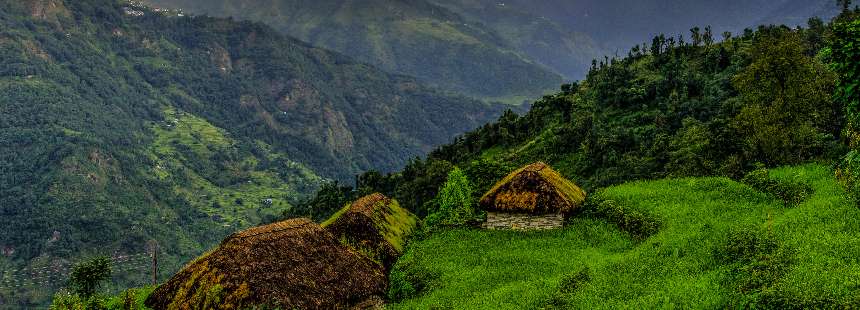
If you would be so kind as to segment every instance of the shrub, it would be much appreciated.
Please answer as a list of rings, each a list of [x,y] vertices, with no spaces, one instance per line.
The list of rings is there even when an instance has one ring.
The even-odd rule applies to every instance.
[[[760,191],[773,196],[781,200],[786,207],[793,207],[799,205],[813,194],[813,190],[810,186],[803,183],[787,180],[783,180],[771,178],[767,169],[759,168],[749,173],[742,179],[742,183],[746,184]]]
[[[461,227],[474,222],[478,221],[478,214],[474,197],[472,195],[472,184],[460,168],[454,168],[449,174],[446,182],[441,188],[438,196],[434,199],[438,205],[438,210],[430,215],[426,219],[426,226],[430,229],[438,227]]]
[[[105,300],[101,296],[95,295],[85,298],[65,290],[61,290],[54,295],[50,309],[51,310],[99,310],[108,309],[105,304]]]
[[[657,218],[645,212],[622,204],[614,200],[606,199],[598,192],[588,197],[583,208],[583,215],[589,217],[603,219],[615,225],[621,230],[629,234],[636,240],[643,240],[655,234],[659,231],[661,224]]]
[[[416,249],[412,248],[407,251],[397,262],[393,267],[389,275],[389,289],[388,296],[391,301],[398,302],[407,299],[416,297],[431,289],[439,278],[438,274],[430,270],[418,262],[421,254]]]
[[[568,307],[566,300],[585,284],[591,280],[591,273],[590,268],[586,267],[579,271],[566,275],[560,282],[556,291],[550,298],[547,306],[550,308],[558,308],[563,309]]]
[[[718,259],[732,266],[731,276],[728,284],[737,292],[732,301],[737,308],[756,308],[777,309],[794,308],[790,305],[796,305],[798,301],[796,296],[791,296],[774,288],[781,278],[790,270],[793,258],[792,251],[784,246],[769,232],[763,233],[751,228],[745,228],[732,231],[728,234],[726,241],[718,253]]]
[[[89,299],[95,295],[102,282],[108,279],[111,275],[112,271],[110,258],[106,257],[97,257],[74,266],[70,276],[70,284],[74,293],[85,299]]]

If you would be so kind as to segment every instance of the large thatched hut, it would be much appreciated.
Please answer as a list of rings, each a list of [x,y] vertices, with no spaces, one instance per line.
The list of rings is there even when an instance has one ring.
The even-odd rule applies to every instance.
[[[492,187],[480,200],[480,205],[487,213],[487,221],[483,224],[486,229],[551,229],[563,226],[565,216],[583,204],[586,194],[582,189],[562,176],[546,164],[538,162],[519,169],[508,175]]]
[[[288,309],[339,309],[361,307],[381,302],[386,290],[386,277],[380,265],[340,244],[329,232],[307,219],[295,219],[238,232],[225,239],[219,247],[188,265],[166,283],[158,287],[146,301],[146,305],[154,309],[241,309],[258,307]]]
[[[396,200],[391,199],[380,193],[376,193],[362,197],[339,211],[328,220],[321,225],[345,245],[367,255],[372,259],[382,264],[385,268],[389,268],[403,252],[406,239],[416,227],[418,219],[415,215],[400,206]]]

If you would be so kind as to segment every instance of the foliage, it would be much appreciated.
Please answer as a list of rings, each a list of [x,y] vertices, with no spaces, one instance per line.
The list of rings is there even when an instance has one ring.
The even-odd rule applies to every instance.
[[[141,310],[148,309],[144,303],[147,298],[155,288],[154,286],[146,286],[148,287],[136,288],[131,288],[124,291],[117,295],[111,297],[107,299],[106,304],[107,309],[114,310]]]
[[[833,27],[829,50],[832,67],[839,77],[835,96],[837,101],[844,105],[848,121],[845,130],[845,134],[849,146],[851,150],[843,159],[837,174],[840,180],[846,188],[856,196],[860,192],[860,187],[857,180],[860,179],[860,157],[857,152],[860,145],[860,134],[857,129],[857,125],[860,121],[860,83],[860,43],[860,19],[857,18],[857,14],[846,11],[841,18]]]
[[[813,193],[813,189],[808,185],[793,180],[777,179],[771,177],[767,169],[761,168],[748,173],[742,180],[742,182],[758,190],[774,196],[782,201],[786,207],[793,207],[798,205],[810,197]]]
[[[582,211],[582,216],[593,218],[599,218],[615,225],[622,231],[627,232],[634,240],[643,240],[659,232],[661,224],[660,220],[640,209],[632,208],[617,201],[605,198],[603,194],[599,192],[588,196]]]
[[[473,194],[472,185],[468,178],[462,170],[455,167],[449,174],[446,182],[440,189],[435,201],[438,205],[438,209],[426,217],[425,224],[425,228],[452,227],[462,227],[474,222],[477,220],[478,214],[476,203]]]
[[[317,193],[313,197],[298,203],[295,208],[290,209],[284,212],[281,218],[309,217],[315,221],[320,222],[328,218],[357,198],[358,193],[353,192],[352,187],[339,185],[338,181],[334,181],[323,184]]]
[[[101,249],[117,253],[141,253],[147,241],[156,239],[164,250],[160,264],[168,274],[231,232],[261,222],[273,221],[317,189],[324,180],[351,180],[355,173],[374,167],[384,172],[397,169],[432,147],[501,114],[501,107],[446,94],[424,85],[413,78],[390,74],[339,54],[315,48],[259,24],[206,17],[181,16],[176,11],[156,11],[128,1],[100,0],[60,1],[0,1],[0,215],[0,248],[13,254],[2,259],[8,268],[43,267],[48,259],[73,260],[89,254],[86,249]],[[16,296],[22,308],[44,307],[56,286],[30,295],[27,291],[42,289],[29,287]],[[123,275],[115,286],[127,285],[131,280]],[[311,216],[323,218],[324,208]],[[3,299],[14,293],[3,291]]]
[[[96,294],[98,289],[102,286],[102,282],[110,279],[112,272],[112,263],[110,258],[106,257],[97,257],[78,264],[73,267],[70,276],[69,282],[75,294],[80,295],[83,299],[88,299]]]
[[[663,222],[658,233],[637,242],[607,218],[576,216],[563,229],[541,232],[521,232],[470,230],[444,231],[410,244],[410,251],[422,254],[411,257],[410,265],[437,274],[440,285],[389,306],[393,309],[451,308],[486,309],[557,308],[563,309],[675,308],[851,308],[857,306],[858,287],[845,284],[860,276],[860,264],[852,254],[860,250],[856,235],[860,227],[860,212],[844,194],[829,168],[815,164],[770,170],[776,179],[795,177],[814,188],[814,194],[794,208],[784,208],[782,200],[761,193],[743,184],[721,177],[684,178],[633,182],[604,189],[599,195],[635,210],[648,213]]]
[[[720,175],[740,179],[759,162],[774,166],[818,160],[829,161],[843,155],[845,150],[840,142],[845,119],[843,111],[830,95],[836,84],[835,76],[819,55],[830,25],[813,18],[808,29],[764,26],[718,43],[705,44],[705,40],[695,44],[671,37],[657,36],[649,47],[635,46],[625,58],[596,61],[585,80],[564,86],[562,91],[536,101],[529,112],[521,116],[508,110],[496,122],[485,125],[438,148],[426,158],[411,161],[403,171],[385,176],[389,181],[379,183],[397,189],[387,193],[420,216],[424,216],[442,182],[440,164],[458,166],[473,177],[475,196],[481,195],[484,187],[499,179],[487,170],[496,172],[542,160],[587,191],[634,180],[673,177]]]
[[[559,307],[557,308],[563,309],[569,307],[566,303],[565,297],[575,293],[579,289],[591,280],[590,269],[586,267],[576,273],[569,274],[562,278],[558,286],[557,291],[549,300],[547,303],[548,308]]]
[[[110,309],[105,305],[105,301],[103,297],[99,295],[94,295],[87,298],[64,290],[61,290],[55,294],[50,308],[52,310],[105,310]]]
[[[823,144],[831,143],[835,140],[833,136],[838,134],[839,127],[823,132],[817,128],[827,129],[840,109],[829,98],[833,90],[834,76],[823,64],[808,56],[808,44],[803,41],[802,33],[775,29],[768,29],[756,33],[748,52],[753,61],[734,77],[733,84],[740,94],[742,105],[732,124],[743,139],[744,149],[748,158],[772,165],[796,163],[823,153]]]
[[[388,295],[389,299],[395,302],[417,297],[439,285],[439,275],[421,265],[418,256],[423,255],[410,248],[396,263],[389,273],[389,288]]]

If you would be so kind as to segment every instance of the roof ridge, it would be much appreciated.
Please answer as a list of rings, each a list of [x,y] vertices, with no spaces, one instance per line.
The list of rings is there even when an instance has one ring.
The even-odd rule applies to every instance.
[[[244,239],[261,235],[302,228],[314,225],[314,222],[305,218],[297,218],[261,226],[250,228],[246,230],[234,233],[229,239]]]

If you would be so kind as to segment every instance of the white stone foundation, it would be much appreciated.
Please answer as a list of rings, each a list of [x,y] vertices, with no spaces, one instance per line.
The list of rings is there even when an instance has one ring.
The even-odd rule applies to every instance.
[[[533,215],[530,214],[518,213],[487,212],[487,219],[482,228],[493,230],[539,230],[554,229],[563,227],[564,217],[562,214]]]

